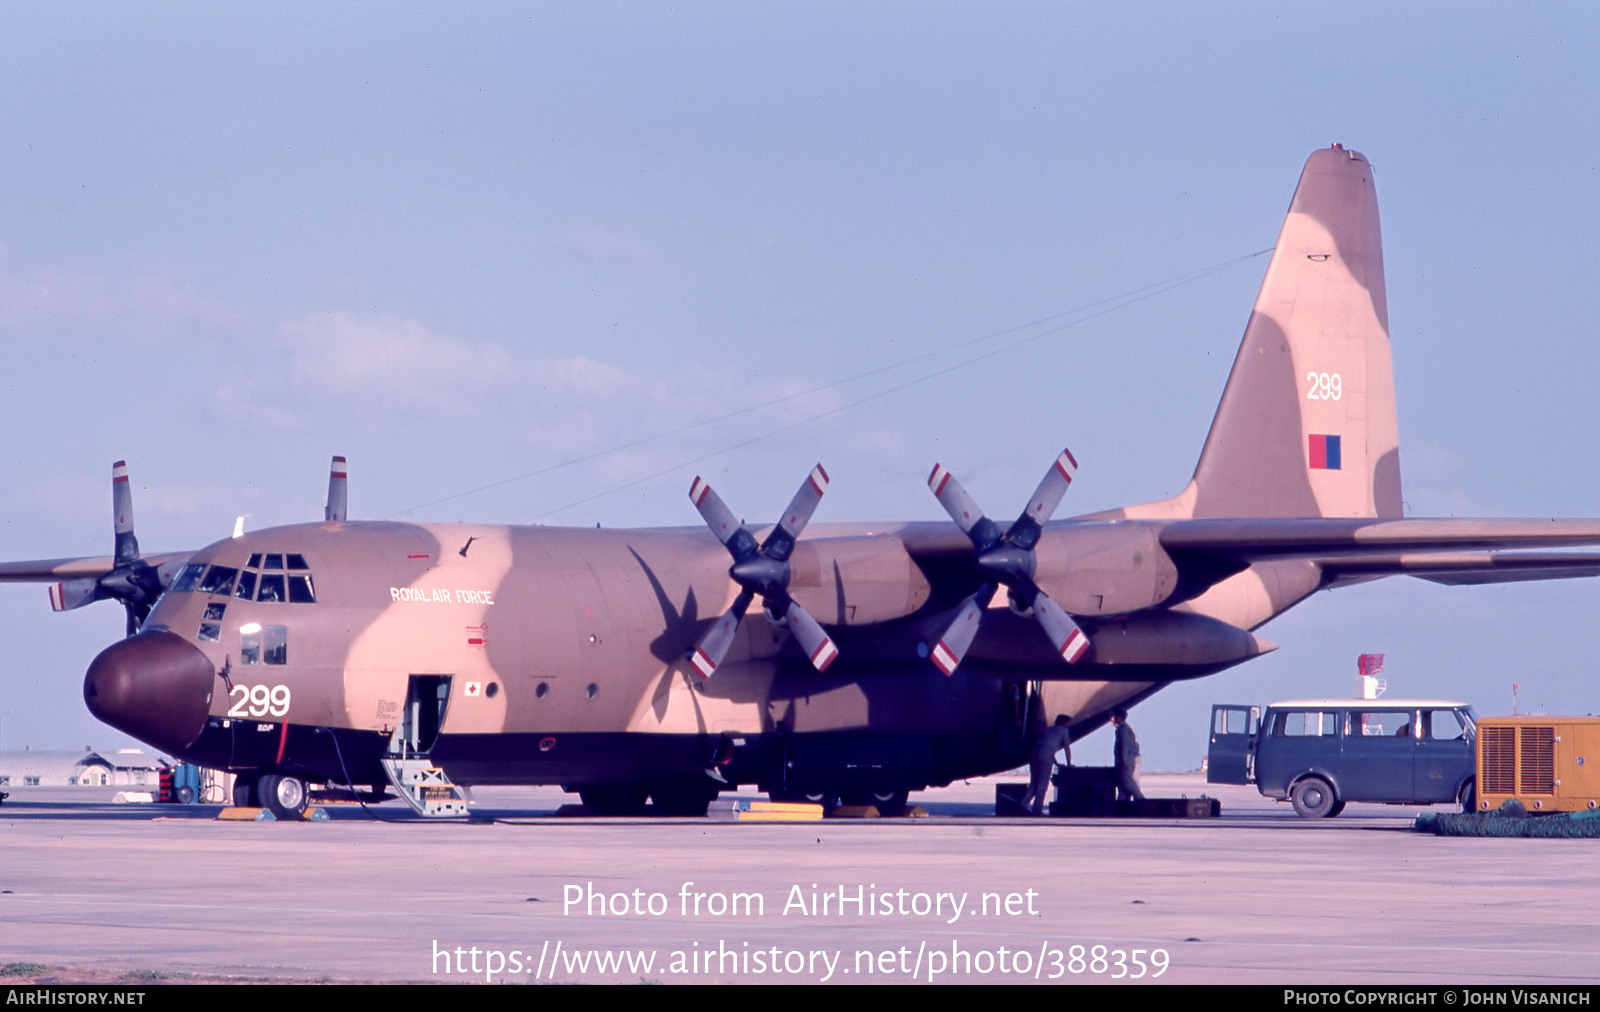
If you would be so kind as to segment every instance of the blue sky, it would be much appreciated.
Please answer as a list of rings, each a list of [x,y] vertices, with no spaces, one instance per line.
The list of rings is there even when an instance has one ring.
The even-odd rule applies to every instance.
[[[817,521],[940,517],[923,481],[934,460],[947,464],[995,514],[1017,510],[1063,443],[1083,464],[1062,515],[1171,495],[1190,474],[1259,282],[1282,216],[1307,153],[1336,140],[1372,159],[1382,209],[1406,499],[1412,515],[1580,516],[1596,514],[1594,237],[1600,232],[1597,16],[1581,5],[1149,5],[1113,10],[1056,4],[662,5],[141,7],[57,4],[0,9],[0,461],[0,559],[108,552],[110,461],[129,459],[141,542],[150,550],[196,547],[226,535],[241,512],[253,528],[319,517],[329,454],[350,457],[354,517],[624,525],[695,523],[683,490],[702,472],[744,513],[777,509],[816,460],[834,477]],[[1221,676],[1166,691],[1135,712],[1150,767],[1195,765],[1209,703],[1349,692],[1357,652],[1386,652],[1393,693],[1453,696],[1502,713],[1518,680],[1525,708],[1593,711],[1595,581],[1474,589],[1393,580],[1318,596],[1262,630],[1281,652]],[[0,587],[0,741],[7,747],[122,743],[82,708],[81,672],[122,627],[115,605],[52,616],[42,586]],[[1051,333],[1008,328],[1233,261],[1202,279]],[[756,410],[609,454],[601,451],[753,406]],[[541,469],[545,473],[464,497],[456,494]],[[1019,336],[1037,339],[952,369]]]

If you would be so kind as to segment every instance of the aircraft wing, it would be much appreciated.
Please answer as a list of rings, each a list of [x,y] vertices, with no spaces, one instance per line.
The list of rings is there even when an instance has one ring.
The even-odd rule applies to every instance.
[[[1408,575],[1447,585],[1470,585],[1589,577],[1600,576],[1600,553],[1486,552],[1432,553],[1342,557],[1322,562],[1323,573],[1334,579],[1395,575]]]
[[[0,563],[0,582],[26,582],[47,583],[73,579],[98,578],[110,572],[117,564],[112,556],[87,557],[9,562]],[[153,567],[158,568],[187,559],[193,552],[168,553],[147,555],[142,558]]]
[[[1186,561],[1240,565],[1277,559],[1303,559],[1317,562],[1331,581],[1407,574],[1451,586],[1600,576],[1600,552],[1553,552],[1548,549],[1600,545],[1600,519],[1488,519],[1466,518],[1395,519],[1296,518],[1292,519],[1201,519],[1172,521],[1161,527],[1160,542],[1183,570]]]
[[[1461,518],[1401,519],[1345,518],[1292,518],[1288,519],[1202,519],[1169,521],[1161,525],[1160,542],[1169,551],[1206,552],[1242,561],[1259,561],[1284,558],[1320,559],[1362,555],[1477,550],[1483,551],[1600,545],[1600,519],[1489,519]]]

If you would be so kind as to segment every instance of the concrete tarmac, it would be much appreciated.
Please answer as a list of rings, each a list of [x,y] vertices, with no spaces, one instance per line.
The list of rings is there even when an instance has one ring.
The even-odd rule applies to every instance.
[[[109,804],[110,791],[18,788],[0,809],[0,963],[27,961],[63,968],[342,981],[873,983],[1021,982],[1163,984],[1593,984],[1600,975],[1600,863],[1595,840],[1445,839],[1409,831],[1418,808],[1352,805],[1337,819],[1309,822],[1247,788],[1209,786],[1196,774],[1146,774],[1147,795],[1220,797],[1222,820],[995,819],[992,780],[916,794],[930,818],[790,824],[729,824],[700,819],[596,819],[552,814],[575,797],[553,788],[480,789],[474,822],[425,825],[394,801],[375,809],[385,823],[352,806],[334,806],[326,823],[219,823],[216,808]]]

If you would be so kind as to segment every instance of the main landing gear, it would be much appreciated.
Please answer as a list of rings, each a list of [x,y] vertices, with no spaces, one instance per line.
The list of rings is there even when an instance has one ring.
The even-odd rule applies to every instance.
[[[232,803],[239,807],[259,807],[267,809],[277,820],[298,820],[303,818],[309,801],[309,786],[303,778],[290,774],[260,774],[256,776],[241,774],[235,780]]]

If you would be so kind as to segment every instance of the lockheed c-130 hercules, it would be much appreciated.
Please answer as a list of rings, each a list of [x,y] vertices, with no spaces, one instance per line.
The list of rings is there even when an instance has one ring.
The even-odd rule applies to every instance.
[[[173,756],[238,774],[237,798],[291,816],[304,808],[308,780],[396,789],[423,814],[462,814],[465,786],[510,783],[567,785],[597,812],[702,812],[720,790],[748,783],[779,797],[820,796],[903,805],[907,792],[1019,765],[1029,736],[1057,713],[1071,713],[1076,736],[1173,681],[1214,673],[1276,648],[1251,632],[1317,590],[1402,573],[1452,585],[1600,575],[1600,552],[1549,551],[1600,544],[1600,520],[1404,518],[1379,221],[1371,169],[1364,156],[1337,146],[1313,153],[1302,174],[1192,480],[1175,498],[1072,519],[1051,520],[1078,464],[1063,451],[1016,522],[997,526],[943,467],[934,466],[929,486],[955,522],[806,526],[828,483],[818,465],[774,527],[750,529],[698,478],[689,495],[709,527],[627,530],[349,521],[342,459],[336,457],[324,522],[246,532],[191,553],[140,557],[124,467],[114,468],[115,556],[3,564],[0,579],[48,582],[58,611],[109,597],[127,608],[129,636],[98,655],[85,674],[84,699],[97,718]]]

